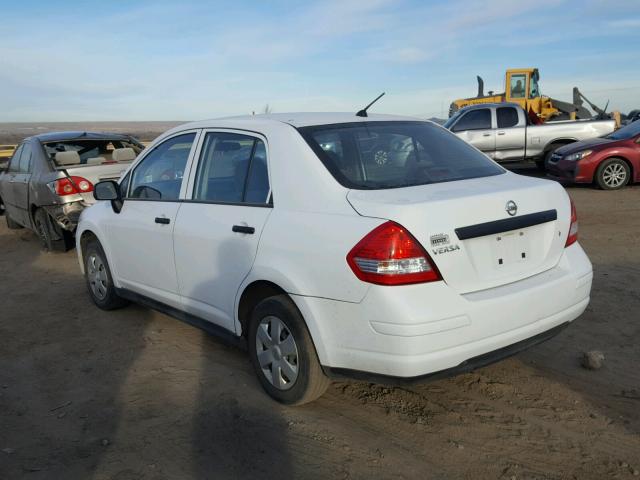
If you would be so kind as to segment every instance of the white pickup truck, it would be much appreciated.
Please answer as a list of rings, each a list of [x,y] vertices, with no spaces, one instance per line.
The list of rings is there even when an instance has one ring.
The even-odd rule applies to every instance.
[[[546,158],[550,156],[555,149],[573,142],[607,135],[615,130],[615,120],[588,120],[548,122],[540,125],[533,124],[524,110],[517,104],[507,103],[473,105],[459,110],[443,126],[448,129],[498,162],[507,162],[533,160],[540,168],[544,168]]]

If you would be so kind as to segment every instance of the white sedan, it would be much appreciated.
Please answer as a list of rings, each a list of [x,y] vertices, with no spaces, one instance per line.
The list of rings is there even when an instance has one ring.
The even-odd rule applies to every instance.
[[[287,404],[301,404],[321,396],[332,378],[347,377],[386,382],[412,381],[467,371],[505,357],[551,337],[584,311],[590,299],[592,265],[577,241],[578,226],[575,210],[565,190],[558,183],[512,174],[451,133],[432,123],[393,115],[313,114],[264,115],[211,120],[182,125],[162,135],[140,155],[118,183],[107,181],[95,185],[96,204],[82,213],[76,236],[80,262],[92,300],[102,309],[114,309],[134,300],[247,346],[260,383],[273,398]]]

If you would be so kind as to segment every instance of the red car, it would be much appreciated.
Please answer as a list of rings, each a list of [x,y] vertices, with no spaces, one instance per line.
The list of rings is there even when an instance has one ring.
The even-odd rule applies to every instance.
[[[584,183],[594,183],[601,188],[607,190],[614,190],[619,189],[631,182],[640,182],[640,119],[604,137],[572,143],[555,150],[546,165],[549,176],[561,182]]]

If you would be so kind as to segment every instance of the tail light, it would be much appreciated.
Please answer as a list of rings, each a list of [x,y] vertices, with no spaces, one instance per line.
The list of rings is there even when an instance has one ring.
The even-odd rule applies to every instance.
[[[417,240],[401,225],[389,221],[374,229],[361,240],[347,255],[347,262],[357,277],[366,282],[383,285],[402,285],[435,281],[443,279],[427,253]]]
[[[76,176],[72,176],[59,179],[52,183],[56,194],[62,196],[83,193],[88,193],[93,191],[93,184],[88,180],[82,177]]]
[[[571,200],[571,216],[569,232],[566,242],[565,247],[569,246],[576,242],[578,238],[578,227],[577,212],[573,200]]]

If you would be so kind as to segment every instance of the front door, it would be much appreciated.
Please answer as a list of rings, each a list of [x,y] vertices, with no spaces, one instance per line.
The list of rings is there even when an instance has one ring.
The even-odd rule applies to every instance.
[[[489,156],[493,158],[495,151],[496,139],[495,132],[492,128],[492,116],[490,108],[483,108],[468,111],[457,121],[451,130],[458,136],[463,139]]]
[[[270,193],[267,162],[266,142],[257,136],[227,132],[208,132],[203,136],[197,167],[187,194],[187,198],[180,209],[174,230],[175,258],[177,273],[184,309],[190,313],[228,329],[234,332],[235,300],[240,285],[252,267],[263,227],[272,209],[268,200]]]
[[[126,190],[123,194],[125,198],[120,213],[114,213],[107,230],[115,272],[121,286],[174,307],[180,308],[180,299],[174,260],[173,235],[177,215],[181,205],[180,198],[185,170],[197,136],[196,131],[171,137],[158,145],[146,154],[131,172]]]

